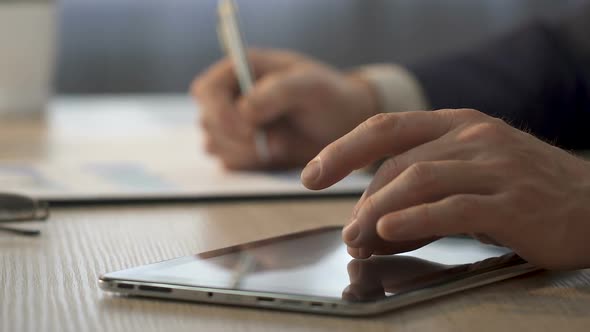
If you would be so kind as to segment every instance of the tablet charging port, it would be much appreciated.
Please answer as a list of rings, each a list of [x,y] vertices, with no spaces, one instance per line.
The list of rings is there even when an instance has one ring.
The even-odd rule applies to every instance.
[[[118,283],[117,286],[117,288],[124,289],[133,289],[134,287],[134,285],[125,283]]]
[[[300,301],[294,300],[281,300],[281,303],[290,306],[298,306],[304,304]]]
[[[152,292],[169,293],[173,292],[172,291],[172,289],[170,288],[154,286],[141,285],[138,287],[140,291],[141,290]]]
[[[270,297],[257,297],[256,300],[260,303],[271,303],[275,301],[275,299]]]

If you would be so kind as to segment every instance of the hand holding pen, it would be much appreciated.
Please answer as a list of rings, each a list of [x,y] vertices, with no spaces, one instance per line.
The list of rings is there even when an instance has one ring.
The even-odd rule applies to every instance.
[[[237,8],[233,0],[220,0],[218,10],[219,19],[218,28],[218,34],[221,44],[232,63],[240,88],[242,94],[247,95],[252,89],[254,82],[254,76],[246,55],[246,51],[244,41],[239,27],[239,23],[237,13]],[[268,143],[264,129],[257,129],[254,135],[254,142],[257,156],[262,163],[269,163],[270,157]]]
[[[252,170],[302,167],[325,146],[348,132],[377,112],[376,96],[370,84],[355,74],[344,73],[293,52],[274,50],[250,50],[243,52],[243,48],[229,42],[235,39],[239,32],[227,33],[232,29],[220,23],[219,33],[226,36],[224,44],[229,56],[215,64],[194,80],[191,91],[200,105],[200,124],[203,128],[205,149],[220,160],[226,168]]]

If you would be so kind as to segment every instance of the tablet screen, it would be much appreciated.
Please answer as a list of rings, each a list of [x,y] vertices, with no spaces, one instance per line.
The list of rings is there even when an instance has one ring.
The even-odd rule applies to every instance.
[[[330,228],[223,249],[107,274],[107,278],[166,284],[287,294],[323,297],[353,301],[371,301],[441,282],[485,265],[512,257],[511,251],[505,248],[482,244],[470,238],[444,238],[411,252],[389,256],[376,256],[363,260],[351,259],[341,239],[341,229]]]

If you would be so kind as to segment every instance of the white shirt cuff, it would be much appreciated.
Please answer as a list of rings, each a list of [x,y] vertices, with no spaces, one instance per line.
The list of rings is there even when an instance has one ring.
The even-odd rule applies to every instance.
[[[356,73],[369,82],[374,86],[379,99],[380,113],[391,112],[399,112],[421,110],[425,110],[429,109],[428,101],[419,82],[412,73],[402,66],[390,64],[375,64],[361,67]]]

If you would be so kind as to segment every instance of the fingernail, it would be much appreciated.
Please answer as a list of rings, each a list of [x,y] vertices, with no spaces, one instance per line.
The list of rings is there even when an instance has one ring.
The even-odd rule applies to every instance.
[[[347,300],[353,302],[359,302],[360,300],[360,299],[351,289],[350,290],[351,286],[348,286],[343,292],[342,297]]]
[[[301,177],[302,182],[305,184],[312,184],[316,182],[320,175],[321,171],[321,161],[319,156],[318,156],[308,163],[307,165],[302,172]]]
[[[356,259],[356,257],[357,259],[359,254],[359,250],[358,248],[348,247],[347,246],[347,251],[349,255]]]
[[[373,252],[373,250],[372,249],[364,248],[360,248],[359,251],[359,256],[358,258],[362,259],[366,259],[372,256]]]
[[[360,233],[360,227],[356,221],[357,220],[353,220],[350,224],[345,227],[343,231],[343,240],[347,243],[352,243],[359,237]]]

